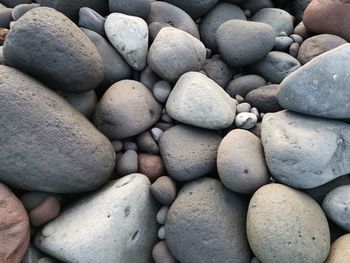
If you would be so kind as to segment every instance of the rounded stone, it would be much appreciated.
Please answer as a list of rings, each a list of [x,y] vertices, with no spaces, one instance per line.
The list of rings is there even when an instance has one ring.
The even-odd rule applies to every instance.
[[[165,236],[165,240],[172,254],[182,263],[205,262],[210,259],[214,262],[232,262],[232,258],[236,263],[242,263],[249,262],[250,257],[249,248],[246,239],[244,217],[245,219],[246,205],[241,197],[225,188],[220,181],[212,178],[203,178],[191,182],[184,185],[180,191],[177,198],[170,208],[168,214],[165,226],[166,231]]]
[[[218,173],[223,184],[229,189],[235,192],[245,194],[251,194],[261,187],[269,182],[269,174],[265,159],[261,140],[253,134],[251,132],[239,129],[235,129],[226,135],[221,142],[218,150],[217,163]]]
[[[7,65],[14,67],[37,78],[47,84],[52,88],[68,92],[79,93],[95,89],[102,80],[104,75],[104,70],[102,60],[95,46],[88,38],[75,24],[62,14],[51,8],[43,7],[38,7],[29,11],[18,20],[11,29],[4,44],[4,56]],[[45,42],[45,48],[42,47]]]
[[[60,202],[57,197],[53,196],[49,196],[51,197],[46,198],[43,202],[29,212],[29,217],[32,226],[40,226],[52,220],[58,216],[60,211]]]
[[[13,21],[12,13],[13,9],[9,8],[1,8],[0,11],[0,28],[10,28],[10,24],[12,20]]]
[[[250,103],[253,107],[256,107],[259,111],[264,113],[271,112],[276,112],[282,110],[282,108],[279,103],[277,97],[277,95],[279,91],[279,85],[277,85],[271,84],[273,85],[269,85],[261,87],[260,87],[251,91],[246,95],[245,100]]]
[[[293,39],[290,37],[284,36],[282,37],[277,37],[275,38],[274,49],[277,50],[281,51],[288,50],[292,43],[293,43]]]
[[[274,6],[273,2],[270,0],[245,0],[244,3],[244,7],[249,10],[250,10],[251,13],[254,14],[260,10],[266,8],[273,8]]]
[[[127,150],[121,157],[118,161],[116,165],[116,172],[119,177],[125,176],[130,174],[138,172],[138,155],[136,151],[132,150]]]
[[[160,240],[164,240],[165,236],[165,226],[161,226],[158,231],[158,237]]]
[[[226,88],[226,92],[233,98],[237,95],[244,97],[251,91],[255,89],[266,85],[267,83],[265,79],[258,75],[243,75],[245,76],[241,76],[234,79],[228,84]]]
[[[350,234],[347,234],[342,236],[332,243],[329,255],[325,263],[347,263],[350,257]]]
[[[303,22],[300,22],[294,29],[293,33],[296,34],[297,34],[303,38],[304,40],[308,38],[310,35],[310,33],[306,28]]]
[[[112,85],[105,93],[97,105],[97,106],[94,116],[94,122],[97,128],[109,138],[113,140],[127,138],[139,134],[147,129],[157,122],[161,114],[161,107],[155,99],[149,89],[139,82],[131,80],[122,80]]]
[[[12,11],[12,16],[14,20],[17,20],[27,12],[32,9],[41,6],[38,4],[33,3],[31,4],[20,4],[15,7],[14,8]]]
[[[199,1],[195,0],[165,0],[165,1],[177,6],[183,10],[187,13],[194,19],[196,19],[202,16],[206,13],[217,4],[218,0],[203,0]]]
[[[163,80],[158,82],[153,86],[152,91],[155,98],[161,103],[165,103],[167,100],[171,92],[172,88],[171,84],[168,82]]]
[[[5,6],[13,8],[14,7],[20,4],[29,4],[33,2],[33,0],[1,0],[1,4],[5,5]]]
[[[242,103],[238,105],[237,104],[236,110],[237,114],[244,112],[250,112],[251,108],[251,105],[249,103],[245,102]]]
[[[140,17],[146,19],[148,16],[150,11],[151,5],[151,1],[147,0],[109,0],[109,9],[110,13],[123,13],[129,15]]]
[[[221,140],[222,139],[216,132],[185,125],[176,125],[165,131],[162,136],[159,143],[160,151],[168,174],[174,179],[178,181],[188,181],[206,174],[214,170],[218,148]]]
[[[95,110],[97,103],[97,98],[96,94],[94,90],[83,93],[78,93],[80,94],[72,93],[62,93],[63,97],[75,108],[86,117],[90,119],[92,116]]]
[[[206,59],[203,65],[201,70],[203,70],[208,77],[213,80],[219,85],[223,88],[225,88],[232,78],[233,74],[233,70],[222,60],[221,56],[217,55],[216,55],[209,59]]]
[[[49,197],[54,195],[44,192],[28,192],[24,194],[23,194],[20,199],[25,209],[29,212],[33,209],[38,206]]]
[[[264,23],[240,20],[229,20],[219,26],[218,30],[216,32],[216,42],[220,53],[225,61],[231,66],[236,67],[240,67],[255,63],[265,57],[270,52],[274,45],[275,38],[274,37],[274,29],[270,26]]]
[[[152,183],[156,181],[159,177],[163,176],[165,172],[165,169],[163,161],[159,155],[146,154],[142,153],[138,155],[139,171],[139,172],[145,175],[149,178]]]
[[[235,119],[235,125],[237,128],[246,129],[248,130],[249,129],[253,128],[257,122],[257,117],[255,114],[248,112],[244,112],[237,114],[237,115]]]
[[[142,152],[153,154],[157,154],[159,153],[159,149],[158,145],[153,138],[150,132],[151,131],[146,131],[138,135],[136,139],[138,147],[139,147]]]
[[[39,259],[40,259],[44,256],[41,252],[41,251],[37,249],[32,245],[30,245],[27,250],[25,255],[21,263],[38,263]]]
[[[79,11],[79,19],[78,23],[79,27],[82,27],[93,31],[97,33],[102,36],[105,36],[104,23],[105,25],[105,18],[98,13],[94,10],[90,8],[86,7],[82,7]]]
[[[96,189],[107,181],[113,172],[115,164],[115,153],[109,140],[104,136],[81,114],[59,95],[39,82],[19,71],[5,66],[0,66],[0,103],[1,113],[0,120],[2,124],[0,128],[1,134],[0,144],[2,148],[0,159],[0,181],[4,182],[21,189],[63,193],[82,192]]]
[[[174,182],[170,177],[166,176],[160,176],[151,186],[151,192],[154,198],[155,198],[161,203],[164,205],[169,205],[175,200],[177,192],[175,180]]]
[[[159,142],[160,138],[163,133],[163,130],[157,127],[155,127],[151,129],[151,134],[153,138],[156,142]]]
[[[296,43],[294,43],[290,46],[289,50],[289,54],[294,57],[297,57],[300,47],[300,44]]]
[[[321,208],[313,199],[304,193],[280,184],[269,184],[258,189],[250,200],[247,217],[247,235],[250,246],[257,258],[263,262],[275,263],[286,262],[305,262],[320,263],[325,261],[329,252],[330,244],[330,232],[326,217]]]
[[[166,221],[167,214],[169,209],[169,206],[162,206],[162,208],[157,212],[156,219],[158,224],[164,225]]]
[[[166,241],[161,241],[155,245],[152,251],[153,261],[154,259],[155,263],[176,263],[178,262],[174,256],[172,255],[167,246],[165,242]]]

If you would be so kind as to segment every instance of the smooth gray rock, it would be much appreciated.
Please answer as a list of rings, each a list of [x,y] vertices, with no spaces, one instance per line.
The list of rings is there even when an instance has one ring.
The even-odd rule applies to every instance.
[[[249,10],[252,14],[254,14],[260,10],[266,8],[273,8],[274,6],[273,2],[270,0],[245,0],[244,3],[244,7]]]
[[[242,20],[246,20],[244,12],[236,5],[229,3],[222,2],[218,4],[213,8],[204,16],[202,18],[199,29],[202,40],[206,47],[211,49],[217,52],[216,36],[216,32],[221,24],[229,20],[235,19]]]
[[[161,203],[164,205],[169,205],[175,200],[177,192],[176,185],[176,183],[168,176],[160,176],[151,186],[151,192],[154,198],[155,198]]]
[[[149,0],[110,0],[108,1],[109,5],[109,9],[110,13],[122,13],[128,15],[140,17],[146,19],[148,16],[150,11],[151,5],[151,1]]]
[[[286,77],[294,71],[301,67],[300,63],[297,59],[286,53],[278,51],[271,51],[261,60],[251,66],[252,71],[259,75],[260,75],[273,84],[278,84],[282,82],[285,77]]]
[[[266,85],[266,83],[267,83],[265,79],[258,75],[244,75],[234,79],[228,84],[226,88],[226,92],[233,98],[237,95],[244,97],[251,91],[255,89]]]
[[[284,10],[277,8],[265,8],[260,10],[252,17],[252,21],[265,23],[268,24],[274,28],[276,38],[281,32],[285,32],[288,35],[292,34],[294,28],[293,23],[294,23],[293,18],[289,13]]]
[[[43,253],[39,250],[37,249],[32,245],[31,244],[28,248],[26,253],[21,263],[37,263],[39,259],[43,257]]]
[[[105,25],[105,18],[98,13],[94,10],[90,8],[86,7],[82,7],[79,11],[79,17],[78,26],[81,27],[91,30],[101,35],[101,36],[105,36],[104,23]]]
[[[150,131],[153,138],[157,143],[159,141],[162,134],[163,134],[163,130],[157,127],[155,127],[150,130]]]
[[[205,72],[205,74],[223,88],[225,88],[232,78],[234,73],[234,71],[222,60],[221,56],[216,55],[209,59],[206,59],[201,69],[201,70]]]
[[[232,191],[244,194],[251,194],[261,187],[269,182],[269,174],[264,155],[262,144],[260,139],[251,133],[251,132],[239,129],[235,129],[226,135],[221,142],[218,150],[217,163],[218,173],[223,184]]]
[[[88,38],[75,24],[62,14],[51,8],[43,7],[38,7],[29,11],[16,22],[10,31],[5,41],[3,50],[6,64],[20,70],[41,80],[46,83],[51,87],[60,90],[75,93],[80,93],[95,89],[102,80],[104,75],[104,70],[102,60],[95,46]],[[45,42],[45,48],[42,47]]]
[[[157,74],[153,72],[151,68],[149,66],[145,66],[147,67],[142,71],[141,70],[140,77],[140,82],[144,84],[147,88],[152,89],[153,86],[158,82],[162,80]]]
[[[187,13],[194,19],[196,19],[202,16],[206,13],[217,4],[218,0],[203,0],[199,1],[195,0],[164,0],[176,6],[177,6],[183,10]]]
[[[268,85],[257,88],[251,91],[246,95],[245,100],[249,103],[254,107],[255,107],[261,112],[265,113],[270,112],[274,112],[279,111],[283,109],[280,105],[277,99],[277,95],[279,90],[279,85],[271,84],[272,85]]]
[[[236,106],[232,98],[217,84],[212,80],[200,73],[196,72],[188,72],[180,77],[173,89],[166,103],[166,109],[169,116],[178,121],[198,127],[210,129],[222,129],[231,125],[235,117],[236,109],[235,111]]]
[[[234,67],[240,67],[255,63],[265,57],[270,52],[274,45],[275,38],[274,37],[274,29],[270,26],[264,23],[240,20],[229,20],[219,26],[218,30],[216,32],[216,42],[220,53],[225,61],[230,65]]]
[[[126,15],[119,13],[111,13],[107,18],[105,22],[105,31],[108,38],[111,43],[124,58],[130,66],[134,69],[139,71],[144,69],[146,65],[147,56],[148,50],[148,27],[146,22],[142,19],[138,17]]]
[[[91,118],[95,110],[97,103],[97,98],[96,94],[94,90],[83,93],[76,94],[72,93],[64,93],[62,94],[65,99],[75,108],[86,117],[89,119]]]
[[[292,43],[293,43],[293,39],[290,37],[284,36],[280,36],[282,37],[277,37],[275,38],[274,49],[276,50],[283,51],[288,50]]]
[[[165,241],[161,241],[155,245],[152,251],[152,253],[153,259],[155,263],[176,263],[178,262],[174,256],[171,253],[168,248]]]
[[[158,224],[163,225],[165,224],[168,211],[169,211],[169,206],[162,206],[160,210],[157,212],[156,219]]]
[[[311,61],[285,79],[281,84],[278,94],[278,100],[281,106],[290,110],[315,116],[336,119],[346,119],[350,118],[350,105],[348,99],[350,95],[350,90],[348,84],[348,78],[349,74],[347,69],[350,67],[350,44],[346,44],[321,55]]]
[[[215,165],[218,147],[222,138],[215,132],[184,125],[177,125],[170,128],[164,132],[159,142],[160,152],[168,174],[174,179],[178,181],[188,181],[202,176],[209,173],[215,169]]]
[[[319,186],[332,180],[340,176],[350,173],[349,159],[350,155],[350,149],[348,145],[350,141],[350,125],[342,122],[318,118],[285,111],[266,114],[262,122],[262,140],[267,164],[272,175],[277,181],[296,188],[311,188]]]
[[[329,252],[330,246],[330,232],[326,217],[321,208],[313,199],[304,193],[281,184],[268,184],[258,189],[254,194],[249,205],[247,217],[247,235],[250,246],[254,253],[261,262],[277,263],[286,262],[296,262],[321,263],[325,261]]]
[[[123,148],[125,151],[132,150],[136,152],[138,151],[138,147],[136,143],[134,141],[128,140],[124,140],[123,143]]]
[[[172,88],[171,84],[168,82],[163,80],[158,82],[153,86],[152,91],[154,96],[159,102],[164,103],[166,102],[171,92]]]
[[[82,115],[60,96],[39,82],[19,71],[5,66],[0,66],[0,82],[2,83],[0,91],[1,125],[1,132],[0,143],[1,147],[0,170],[0,181],[21,189],[65,193],[82,192],[96,189],[108,180],[113,171],[115,163],[115,155],[111,143]]]
[[[158,231],[158,239],[163,240],[165,239],[165,226],[164,225],[160,227]]]
[[[297,57],[300,47],[300,44],[298,43],[292,43],[289,48],[289,54],[294,57]]]
[[[193,181],[184,185],[175,201],[170,208],[168,214],[165,227],[166,231],[165,240],[172,254],[182,263],[203,262],[208,262],[208,258],[212,262],[226,263],[231,262],[244,263],[249,262],[250,254],[245,232],[245,219],[246,207],[245,203],[241,197],[225,188],[220,181],[212,178],[205,178]]]
[[[13,9],[9,8],[4,8],[0,9],[0,27],[3,28],[10,28],[10,24],[13,19],[12,14]]]
[[[197,39],[191,35],[181,30],[170,27],[166,27],[161,29],[151,46],[148,55],[148,63],[152,70],[164,79],[171,82],[175,81],[183,74],[189,71],[196,71],[200,69],[205,60],[206,54],[206,50],[203,44]]]
[[[9,7],[13,8],[14,7],[20,4],[29,4],[33,2],[33,0],[1,0],[0,2],[6,6]]]
[[[118,161],[116,165],[116,172],[119,177],[122,177],[132,173],[136,173],[138,170],[138,155],[136,151],[132,150],[127,150],[121,157]]]
[[[248,130],[252,128],[256,125],[257,121],[258,120],[256,115],[253,113],[247,112],[243,112],[238,114],[237,115],[234,123],[237,128],[245,129]]]
[[[82,198],[65,210],[54,220],[44,226],[40,233],[36,236],[35,243],[37,247],[46,253],[55,257],[65,262],[90,263],[100,262],[109,263],[115,262],[136,263],[147,263],[151,261],[151,251],[157,240],[157,224],[155,218],[158,206],[150,194],[150,182],[148,178],[141,174],[131,174],[118,180],[110,182],[100,190]]]
[[[51,193],[43,192],[27,192],[21,196],[20,200],[28,213],[33,209],[38,206],[49,197],[52,196],[56,196]]]
[[[130,79],[132,75],[132,70],[128,63],[126,63],[122,56],[116,50],[107,40],[97,33],[93,31],[88,29],[82,28],[82,30],[87,36],[94,44],[96,46],[97,50],[100,55],[102,59],[103,64],[105,73],[104,78],[101,85],[108,87],[118,81],[125,79]]]
[[[159,152],[159,148],[157,144],[153,138],[149,130],[144,132],[138,135],[136,139],[138,147],[139,147],[142,152],[153,154],[158,154]]]
[[[136,135],[146,130],[159,120],[161,113],[161,107],[155,99],[149,89],[146,88],[142,83],[132,80],[122,80],[112,85],[104,94],[97,106],[94,116],[94,122],[97,128],[105,134],[109,138],[113,140],[118,139],[122,139]]]
[[[244,103],[238,104],[236,108],[237,115],[239,113],[246,112],[250,112],[251,109],[251,105],[249,103],[245,102]]]
[[[322,207],[328,217],[332,220],[337,224],[347,231],[350,231],[350,185],[345,185],[336,188],[326,195],[325,199],[323,201]]]
[[[12,10],[12,14],[13,20],[17,20],[27,12],[32,9],[41,6],[38,4],[33,3],[31,4],[22,4],[18,5]]]

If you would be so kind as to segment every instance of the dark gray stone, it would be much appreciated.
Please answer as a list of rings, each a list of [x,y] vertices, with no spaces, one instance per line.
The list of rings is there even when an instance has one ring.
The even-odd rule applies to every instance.
[[[169,205],[175,200],[177,192],[176,187],[176,183],[168,176],[160,176],[151,186],[151,192],[154,198],[164,205]]]
[[[4,44],[4,53],[6,64],[29,74],[47,83],[50,87],[69,92],[76,93],[82,93],[94,89],[102,81],[104,74],[104,70],[102,60],[95,47],[85,34],[71,21],[66,17],[52,8],[42,7],[38,7],[29,11],[15,23],[7,37]],[[45,48],[42,47],[45,42]]]
[[[0,144],[2,148],[0,162],[0,181],[22,189],[65,193],[82,192],[96,189],[108,180],[114,170],[115,162],[115,154],[111,143],[82,115],[60,96],[37,81],[26,75],[14,69],[4,66],[0,66],[1,94],[0,98],[1,112],[1,135]]]
[[[221,56],[217,55],[209,59],[206,59],[203,65],[201,70],[205,72],[205,74],[223,88],[225,88],[232,78],[234,73],[233,69],[228,66],[222,59]]]
[[[12,10],[12,14],[13,20],[17,20],[27,12],[32,9],[41,6],[38,4],[32,3],[34,4],[22,4],[18,5]]]
[[[194,0],[164,0],[176,6],[177,6],[186,12],[194,19],[196,19],[202,16],[206,13],[217,4],[218,0],[200,0],[202,1]]]
[[[273,8],[274,6],[273,2],[270,0],[245,0],[244,3],[244,7],[249,10],[250,10],[251,13],[254,14],[260,10],[266,8]]]
[[[136,151],[132,150],[127,150],[121,157],[118,161],[116,165],[116,172],[119,177],[122,177],[130,174],[135,173],[138,171],[138,156]]]
[[[1,8],[0,11],[0,27],[3,28],[10,28],[10,23],[13,19],[12,14],[12,10],[14,9],[8,8]]]
[[[237,263],[244,263],[249,262],[250,254],[245,232],[245,223],[246,207],[245,203],[241,197],[225,188],[221,182],[215,179],[209,178],[203,178],[186,184],[180,191],[175,201],[169,209],[165,226],[166,230],[165,240],[172,254],[182,263],[205,262],[209,259],[213,262],[227,263],[233,260]]]
[[[251,91],[255,89],[266,85],[266,80],[260,76],[258,75],[243,75],[245,76],[241,76],[234,79],[228,84],[226,88],[226,92],[232,97],[235,98],[237,94],[243,97],[244,97]]]
[[[6,6],[9,7],[13,8],[14,7],[20,4],[29,4],[33,2],[33,0],[1,0],[0,2]]]
[[[63,96],[70,104],[86,117],[89,119],[92,117],[93,113],[95,110],[97,102],[97,98],[96,94],[94,90],[83,93],[76,94],[72,93],[64,93]]]
[[[105,32],[104,28],[105,18],[98,13],[92,9],[87,7],[82,7],[79,11],[79,19],[78,23],[79,27],[82,27],[93,31],[101,35],[101,36],[105,36]]]
[[[137,142],[138,146],[142,152],[153,154],[158,154],[159,152],[159,148],[157,144],[153,138],[150,132],[151,131],[146,131],[137,136]]]
[[[41,192],[28,192],[21,196],[20,200],[22,203],[27,212],[29,212],[33,209],[38,206],[45,200],[50,196],[52,196],[52,194],[51,193]]]
[[[292,10],[293,14],[295,17],[297,22],[299,22],[301,21],[303,17],[304,11],[309,4],[310,4],[312,0],[294,0],[292,4]]]
[[[151,68],[149,66],[145,66],[147,67],[142,71],[141,70],[140,77],[140,82],[144,84],[145,86],[151,90],[156,83],[162,80],[157,74],[153,72]]]
[[[277,97],[278,92],[279,88],[279,85],[275,85],[270,85],[264,86],[253,90],[246,95],[245,100],[249,103],[254,107],[255,107],[261,112],[265,113],[270,112],[274,112],[279,111],[283,109],[278,102]]]
[[[168,82],[163,80],[156,83],[154,85],[152,89],[153,94],[154,96],[159,102],[164,103],[166,102],[170,94],[172,89],[172,85]]]
[[[129,15],[136,16],[146,19],[148,16],[150,12],[151,6],[151,1],[149,0],[109,0],[109,9],[110,13],[121,13]]]

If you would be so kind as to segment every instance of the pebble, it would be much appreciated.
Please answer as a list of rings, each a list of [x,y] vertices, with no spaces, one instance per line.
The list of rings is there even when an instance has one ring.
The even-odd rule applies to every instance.
[[[180,8],[190,15],[193,19],[197,19],[205,14],[218,3],[218,0],[208,0],[204,1],[188,0],[166,0],[166,2],[168,2],[179,7]]]
[[[166,113],[162,114],[161,119],[163,121],[170,124],[171,122],[172,124],[174,120],[165,112]]]
[[[254,194],[250,201],[247,216],[247,235],[250,246],[254,253],[260,261],[272,263],[289,262],[325,262],[330,248],[330,232],[326,217],[321,208],[311,197],[297,190],[293,189],[281,184],[269,184],[260,188]]]
[[[165,240],[171,252],[179,261],[184,263],[197,262],[205,262],[209,259],[213,259],[217,262],[232,262],[233,257],[237,263],[248,262],[250,257],[245,231],[245,222],[246,204],[241,197],[225,188],[221,182],[212,178],[202,178],[185,184],[180,191],[175,201],[171,206],[168,213],[165,228]]]
[[[146,19],[148,16],[150,12],[151,6],[151,1],[147,0],[110,0],[108,1],[109,5],[109,9],[110,13],[123,13],[123,14],[135,16],[140,17]]]
[[[256,115],[259,120],[260,117],[259,112],[257,108],[253,107],[254,108],[251,108],[250,112]]]
[[[304,40],[308,38],[310,35],[310,31],[309,33],[303,22],[300,22],[294,29],[293,33],[298,35],[302,37]]]
[[[343,122],[318,118],[285,111],[275,113],[269,113],[264,116],[262,123],[262,140],[267,164],[270,172],[277,181],[295,188],[311,188],[319,186],[328,182],[336,178],[349,173],[348,158],[350,151],[346,146],[350,139],[350,125]]]
[[[9,32],[9,30],[5,28],[0,28],[0,38],[1,56],[0,60],[2,65],[6,64],[5,63],[5,60],[3,52],[3,43],[4,43],[7,36]]]
[[[218,150],[217,163],[218,174],[222,182],[229,190],[243,194],[251,194],[261,187],[269,182],[269,172],[264,157],[263,147],[260,139],[247,130],[235,129],[226,135],[221,142]]]
[[[5,28],[9,29],[10,27],[10,23],[13,19],[12,14],[13,9],[9,8],[1,8],[0,11],[0,28]]]
[[[158,231],[158,237],[160,240],[164,240],[165,238],[165,226],[161,226]]]
[[[216,32],[216,42],[220,53],[225,61],[231,66],[236,67],[240,67],[252,64],[264,58],[272,49],[274,45],[274,29],[270,26],[264,23],[259,23],[250,21],[238,20],[229,20],[219,26]]]
[[[289,49],[289,54],[294,57],[297,58],[300,48],[300,44],[296,43],[292,43]]]
[[[14,7],[12,11],[12,16],[13,20],[17,20],[21,17],[27,12],[32,9],[41,6],[38,4],[33,3],[31,4],[20,4]]]
[[[275,6],[271,0],[245,0],[244,3],[245,8],[249,10],[250,10],[251,13],[254,14],[260,10],[266,8],[271,8]]]
[[[147,176],[152,183],[156,181],[157,179],[165,174],[165,169],[164,164],[162,159],[159,155],[155,155],[147,154],[141,153],[143,154],[139,154],[138,158],[139,168],[139,172]]]
[[[335,188],[327,194],[323,201],[322,207],[328,217],[333,221],[344,229],[349,232],[350,230],[350,185],[346,185]]]
[[[276,50],[283,51],[288,50],[290,46],[293,42],[293,40],[292,38],[287,36],[282,36],[284,37],[277,37],[275,38],[274,49]]]
[[[282,108],[279,103],[277,98],[279,89],[279,85],[271,84],[272,85],[267,85],[253,90],[246,95],[245,100],[249,103],[254,107],[256,107],[259,111],[260,112],[276,112],[282,110]]]
[[[122,139],[136,135],[146,130],[159,120],[161,113],[161,106],[155,99],[149,89],[140,82],[132,80],[122,80],[112,85],[104,94],[97,106],[94,116],[94,123],[99,130],[112,140],[118,139]]]
[[[175,200],[177,192],[176,184],[175,181],[170,178],[172,177],[166,176],[160,176],[151,186],[151,192],[154,198],[164,205],[171,205],[171,203]]]
[[[21,263],[38,263],[39,259],[43,257],[44,256],[42,252],[39,250],[34,247],[36,246],[30,245],[27,250],[25,255]]]
[[[138,155],[136,151],[132,150],[127,150],[121,157],[117,163],[115,168],[116,172],[119,177],[125,176],[137,172],[139,168],[138,167]]]
[[[178,262],[174,256],[172,255],[167,246],[165,241],[161,241],[155,245],[152,251],[153,261],[154,259],[155,263],[176,263]]]
[[[215,82],[223,88],[225,88],[230,81],[232,79],[234,70],[227,65],[222,59],[220,55],[214,55],[211,59],[206,59],[202,67],[202,69],[208,77],[215,81]]]
[[[60,202],[58,198],[54,196],[50,196],[47,198],[41,203],[36,207],[30,211],[29,216],[30,221],[31,225],[36,227],[45,224],[58,216],[60,212]]]
[[[105,30],[104,27],[105,21],[106,19],[94,10],[88,7],[81,7],[79,11],[79,17],[78,26],[81,27],[88,29],[95,32],[104,37],[106,36]]]
[[[260,139],[261,139],[261,122],[257,122],[255,126],[251,129],[249,131],[253,134]]]
[[[347,263],[350,257],[350,234],[347,234],[342,236],[332,243],[329,255],[325,263]]]
[[[168,82],[163,80],[156,83],[154,85],[152,89],[153,94],[157,101],[161,103],[166,103],[167,100],[170,94],[172,89],[172,85]]]
[[[123,57],[130,66],[134,69],[140,71],[144,69],[146,65],[147,56],[148,52],[148,27],[146,22],[142,19],[138,17],[132,16],[127,15],[119,13],[112,13],[107,17],[104,25],[106,34],[110,42]]]
[[[151,46],[148,55],[148,62],[153,71],[163,78],[163,79],[174,83],[180,76],[186,72],[199,70],[205,61],[206,53],[205,47],[198,39],[183,31],[172,27],[166,27],[161,29]]]
[[[242,103],[238,105],[237,104],[236,111],[237,114],[245,112],[250,112],[251,108],[251,105],[249,103],[245,102],[243,103]]]
[[[238,105],[245,102],[244,96],[243,98],[241,95],[236,95],[235,97],[235,101],[239,104]]]
[[[237,95],[244,97],[251,91],[255,89],[266,85],[267,83],[265,79],[258,75],[254,75],[250,74],[251,75],[246,75],[235,78],[228,84],[226,88],[226,92],[233,98]]]
[[[29,222],[28,217],[26,211],[21,203],[17,198],[6,185],[0,183],[0,245],[0,262],[5,263],[19,263],[23,258],[25,254],[29,244],[30,237],[29,226]]]
[[[146,131],[137,136],[136,140],[139,148],[142,152],[153,154],[157,154],[159,153],[159,149],[158,145],[153,138],[150,132],[151,131]]]
[[[291,36],[290,34],[290,38],[294,41],[292,42],[297,43],[301,45],[302,44],[304,40],[303,39],[300,35],[296,34],[292,34]]]
[[[152,89],[153,86],[158,82],[162,80],[157,74],[153,72],[151,68],[149,66],[145,66],[147,67],[142,71],[141,71],[140,75],[140,79],[139,81],[144,84],[147,88]]]
[[[132,141],[128,140],[124,140],[123,143],[123,147],[124,151],[132,150],[136,152],[138,151],[138,147],[136,143]]]
[[[29,212],[39,205],[49,197],[54,195],[49,193],[43,192],[27,192],[21,196],[20,200],[22,203],[22,204],[28,213]]]
[[[32,0],[1,0],[1,4],[5,5],[5,6],[13,8],[14,7],[20,4],[29,4],[34,1]]]
[[[216,132],[180,124],[172,127],[164,132],[159,142],[160,152],[167,171],[170,176],[177,181],[188,181],[205,175],[215,169],[215,162],[217,154],[217,150],[222,139]]]
[[[65,99],[76,109],[86,117],[89,119],[91,118],[95,110],[97,103],[97,98],[96,94],[94,90],[82,93],[75,94],[77,93],[71,93],[63,92],[62,94]]]
[[[209,129],[221,129],[230,126],[235,118],[236,108],[235,104],[230,96],[217,84],[214,81],[202,74],[197,72],[188,72],[181,76],[174,87],[166,103],[166,109],[169,116],[177,121],[199,127]]]
[[[162,206],[160,210],[157,212],[156,219],[158,224],[163,225],[165,224],[167,215],[169,210],[169,206]],[[151,190],[152,192],[152,188],[151,186]]]
[[[116,140],[111,142],[115,152],[120,152],[123,148],[123,144],[120,140]]]
[[[141,174],[131,174],[120,179],[111,181],[96,192],[86,197],[82,197],[69,207],[67,208],[54,220],[45,225],[35,239],[36,246],[41,250],[54,257],[66,262],[84,262],[88,263],[99,262],[128,262],[147,263],[151,261],[151,251],[157,240],[157,234],[158,228],[155,219],[156,214],[158,210],[158,206],[150,194],[150,183],[147,177]],[[79,242],[79,249],[76,249],[77,242]]]
[[[156,142],[159,142],[160,138],[162,135],[163,134],[163,130],[162,130],[159,128],[155,127],[151,129],[151,134],[153,138]]]
[[[236,127],[243,129],[248,129],[246,130],[253,128],[257,122],[257,117],[255,114],[248,112],[243,112],[236,115],[235,122],[234,122]]]

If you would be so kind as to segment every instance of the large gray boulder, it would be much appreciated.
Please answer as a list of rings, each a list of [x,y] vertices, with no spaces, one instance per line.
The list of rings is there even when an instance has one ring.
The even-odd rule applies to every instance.
[[[156,201],[152,197],[150,191],[150,181],[145,175],[139,174],[131,174],[118,180],[110,182],[101,189],[79,200],[64,211],[56,219],[44,226],[40,232],[36,237],[35,242],[37,247],[46,253],[65,262],[88,263],[102,262],[107,263],[121,262],[130,263],[147,263],[151,262],[151,251],[157,240],[157,224],[155,219],[158,208]]]
[[[270,113],[265,115],[262,122],[262,139],[267,165],[274,178],[278,181],[293,187],[300,188],[313,188],[321,185],[350,172],[350,125],[342,122],[323,119],[318,118],[285,111],[274,113]]]
[[[239,263],[249,263],[250,255],[246,237],[245,228],[246,204],[240,196],[230,191],[223,186],[220,181],[212,178],[204,178],[187,183],[180,191],[175,201],[170,207],[165,225],[165,240],[171,252],[180,262],[185,263],[201,262],[226,263],[232,262]]]
[[[282,82],[278,94],[278,100],[281,106],[287,109],[305,114],[322,117],[336,119],[350,119],[350,106],[348,98],[350,97],[349,80],[350,54],[350,44],[345,44],[337,48],[327,52],[315,58],[298,70],[293,73]]]
[[[96,189],[108,180],[114,170],[115,162],[115,154],[111,143],[82,115],[60,96],[39,82],[19,71],[5,66],[0,66],[0,108],[2,113],[0,117],[1,124],[0,131],[0,181],[21,189],[67,193],[88,191]]]

